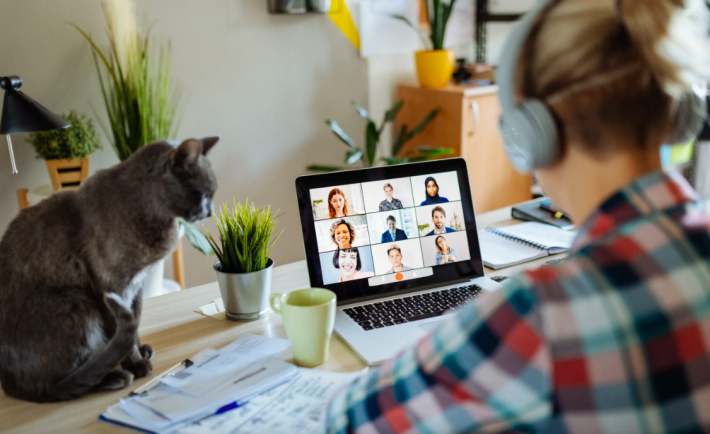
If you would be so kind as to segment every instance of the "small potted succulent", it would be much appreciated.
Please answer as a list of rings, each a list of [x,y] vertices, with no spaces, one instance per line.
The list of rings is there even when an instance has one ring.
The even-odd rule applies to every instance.
[[[227,318],[234,321],[250,321],[260,319],[268,314],[269,298],[274,261],[270,256],[271,250],[283,231],[274,237],[274,232],[278,216],[271,212],[270,206],[258,208],[247,200],[244,205],[234,202],[234,207],[230,210],[225,202],[219,216],[214,215],[219,235],[218,242],[206,229],[204,234],[219,260],[214,266],[225,308]]]
[[[78,189],[88,176],[89,168],[89,156],[99,148],[99,141],[91,120],[73,110],[61,116],[71,124],[70,128],[32,133],[29,137],[29,141],[34,147],[37,157],[45,159],[54,192],[66,189]]]

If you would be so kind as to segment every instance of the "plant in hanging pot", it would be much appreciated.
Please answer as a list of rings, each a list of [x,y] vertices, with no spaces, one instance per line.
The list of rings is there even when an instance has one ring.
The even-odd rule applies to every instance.
[[[234,206],[231,210],[224,204],[219,216],[214,215],[218,232],[218,242],[206,229],[204,234],[219,260],[213,267],[217,275],[218,282],[225,308],[227,318],[234,321],[251,321],[267,316],[272,274],[274,262],[270,255],[274,244],[284,231],[273,237],[278,216],[271,212],[270,206],[258,208],[247,200],[244,205],[234,202]]]
[[[429,38],[430,44],[425,41],[425,47],[429,45],[430,49],[415,52],[415,60],[418,79],[420,86],[430,88],[442,88],[448,84],[454,71],[455,60],[453,51],[444,49],[444,43],[446,28],[455,4],[457,0],[425,0],[426,10],[424,11],[427,15],[430,26]],[[419,35],[419,29],[407,18],[400,15],[393,15],[391,17],[404,21]]]
[[[38,132],[30,134],[29,139],[35,150],[37,158],[45,159],[54,192],[66,189],[78,189],[88,176],[89,166],[89,157],[100,147],[97,135],[92,123],[86,116],[72,110],[61,115],[71,124],[70,128]]]

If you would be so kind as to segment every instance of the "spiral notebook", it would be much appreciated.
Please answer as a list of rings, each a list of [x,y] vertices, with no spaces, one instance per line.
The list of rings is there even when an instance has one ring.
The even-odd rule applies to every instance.
[[[480,246],[484,265],[493,269],[500,269],[531,261],[548,256],[569,251],[576,236],[576,232],[562,230],[556,227],[536,222],[527,222],[500,228],[487,228],[478,232]]]

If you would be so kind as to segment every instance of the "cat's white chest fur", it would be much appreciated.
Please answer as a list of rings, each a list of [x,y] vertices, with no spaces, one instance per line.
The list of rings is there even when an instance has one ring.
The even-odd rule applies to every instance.
[[[153,267],[152,265],[137,274],[126,287],[121,295],[114,293],[107,294],[120,304],[127,310],[131,311],[135,299],[141,291],[146,279]]]

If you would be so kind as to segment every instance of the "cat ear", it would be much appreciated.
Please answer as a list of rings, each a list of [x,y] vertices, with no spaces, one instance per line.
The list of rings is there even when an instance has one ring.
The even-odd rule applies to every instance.
[[[175,168],[184,168],[196,164],[202,151],[202,146],[201,142],[195,139],[188,139],[181,144],[173,153],[173,164]]]
[[[218,136],[210,136],[212,137],[207,137],[200,140],[202,144],[202,155],[206,155],[212,148],[220,139],[220,137]]]

